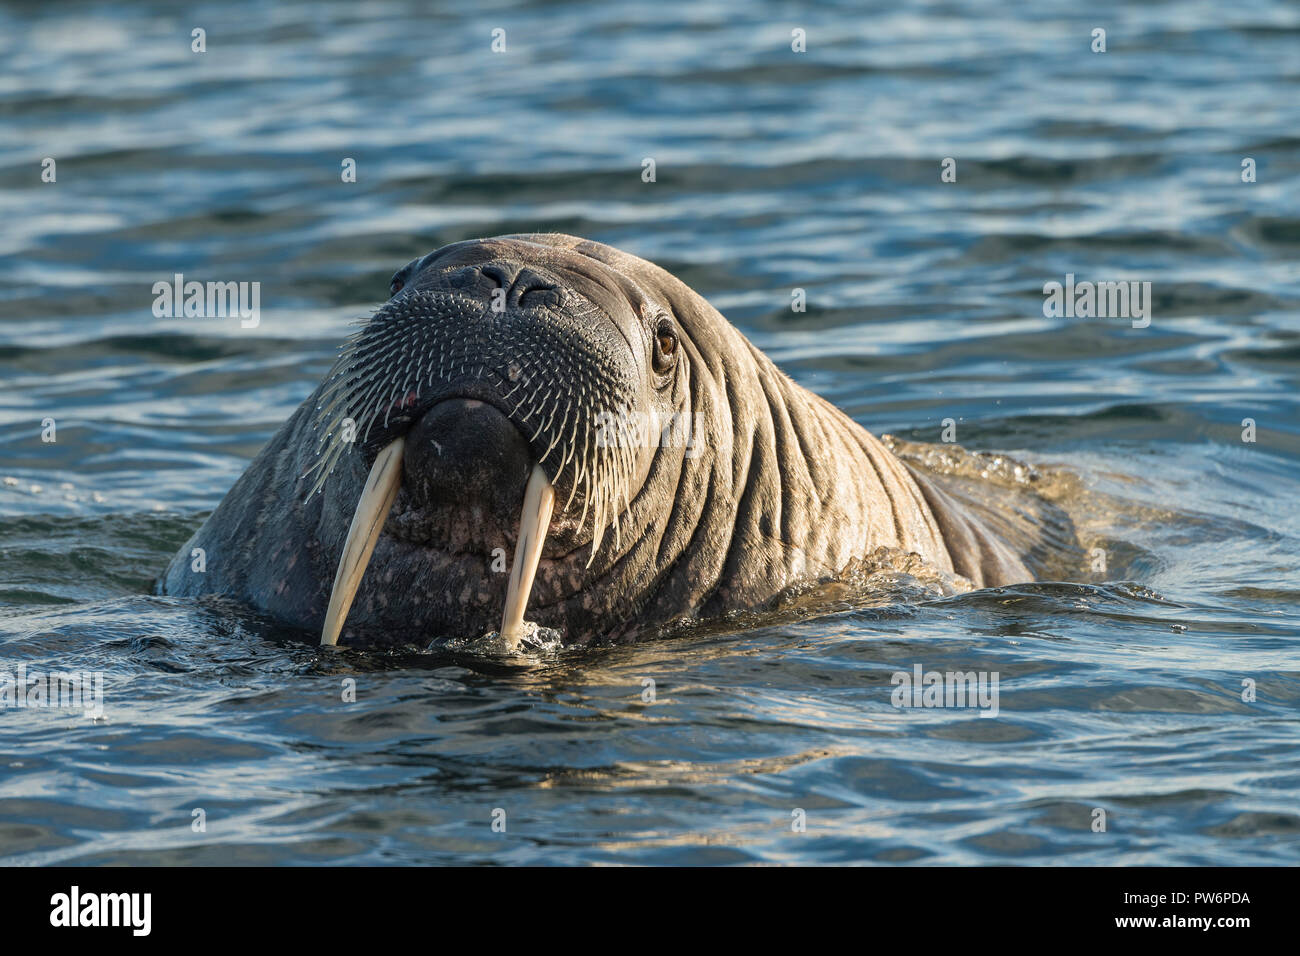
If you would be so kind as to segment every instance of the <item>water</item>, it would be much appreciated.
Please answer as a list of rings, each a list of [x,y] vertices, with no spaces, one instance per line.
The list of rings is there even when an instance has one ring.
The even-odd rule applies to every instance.
[[[478,5],[470,16],[411,4],[238,3],[189,15],[165,4],[17,4],[0,12],[0,664],[104,672],[104,717],[63,709],[0,711],[0,853],[8,863],[840,863],[1300,863],[1300,576],[1297,572],[1300,337],[1300,11],[1284,2],[1077,5],[1061,0],[1010,10],[997,3],[884,4],[865,9],[750,3]],[[1016,589],[691,631],[650,644],[500,660],[464,655],[322,653],[297,634],[236,607],[151,596],[153,578],[326,369],[349,324],[384,299],[390,273],[415,256],[464,237],[550,229],[588,236],[656,260],[699,290],[801,383],[833,400],[871,430],[932,443],[951,417],[961,443],[1073,474],[1108,569]],[[1043,284],[1066,277],[1152,281],[1152,324],[1043,317]],[[154,318],[151,285],[178,272],[195,279],[260,281],[262,322]],[[1000,673],[1000,714],[891,706],[891,675],[915,667]],[[790,52],[791,28],[807,29],[808,53]],[[942,158],[957,159],[958,182],[940,183]],[[490,53],[492,28],[506,28],[507,53]],[[1107,53],[1089,52],[1095,26],[1107,28]],[[793,287],[807,289],[808,312],[790,312]],[[207,53],[190,52],[193,27],[207,29]],[[343,158],[356,159],[358,182],[340,182]],[[45,156],[57,160],[57,183],[40,182]],[[1256,160],[1258,182],[1241,182],[1242,158]],[[42,419],[55,419],[57,443],[41,442]],[[657,183],[641,182],[644,158],[656,159]]]

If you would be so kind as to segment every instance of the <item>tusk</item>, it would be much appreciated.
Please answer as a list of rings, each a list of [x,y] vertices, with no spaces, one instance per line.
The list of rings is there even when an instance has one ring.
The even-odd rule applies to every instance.
[[[522,633],[523,616],[540,558],[554,504],[554,488],[539,464],[534,464],[525,492],[515,556],[508,587],[500,635],[511,651],[517,649]]]
[[[371,557],[378,537],[396,496],[402,475],[402,461],[405,439],[399,437],[382,449],[371,469],[351,522],[334,582],[320,641],[321,646],[335,646]]]

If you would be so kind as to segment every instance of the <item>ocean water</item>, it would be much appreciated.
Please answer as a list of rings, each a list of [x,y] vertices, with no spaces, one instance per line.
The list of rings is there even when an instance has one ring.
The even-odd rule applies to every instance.
[[[1285,2],[1046,3],[1031,4],[481,3],[467,11],[412,3],[4,4],[0,21],[0,672],[95,671],[103,677],[103,715],[66,708],[0,708],[0,861],[7,863],[527,863],[1297,864],[1300,860],[1300,264],[1300,8]],[[329,366],[343,336],[383,300],[394,269],[452,240],[520,231],[563,231],[610,243],[662,264],[701,292],[799,382],[835,402],[873,432],[938,443],[948,419],[965,449],[1003,453],[1058,477],[1101,557],[1056,580],[1000,590],[701,628],[645,644],[496,659],[464,654],[323,653],[305,636],[234,605],[152,596],[155,576]],[[154,317],[152,285],[173,277],[260,282],[261,322]],[[1044,315],[1045,282],[1150,281],[1150,322]],[[894,674],[922,671],[997,673],[998,709],[894,707]],[[792,289],[806,290],[807,312],[791,311]]]

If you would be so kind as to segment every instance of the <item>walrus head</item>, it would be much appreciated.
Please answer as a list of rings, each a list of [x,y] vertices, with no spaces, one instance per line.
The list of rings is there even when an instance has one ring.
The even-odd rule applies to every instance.
[[[335,643],[368,567],[406,583],[487,580],[493,552],[501,565],[509,542],[515,546],[500,631],[507,641],[517,638],[538,566],[547,596],[582,585],[584,577],[601,573],[595,562],[607,534],[616,553],[628,531],[626,517],[645,480],[664,433],[681,435],[688,373],[680,331],[668,307],[617,268],[581,252],[509,237],[454,244],[411,262],[392,277],[389,300],[348,340],[317,394],[312,422],[316,459],[303,474],[306,493],[322,495],[342,464],[368,473],[362,494],[326,498],[325,508],[350,508],[349,527],[323,630],[322,643]],[[494,603],[491,587],[470,587],[465,610]],[[434,612],[440,627],[457,626],[456,616]]]
[[[228,594],[305,629],[319,629],[323,640],[420,642],[479,637],[498,628],[508,648],[519,641],[524,618],[560,631],[566,643],[632,639],[679,620],[703,620],[754,608],[852,569],[916,557],[939,574],[957,573],[976,586],[1031,579],[1007,543],[835,407],[791,381],[701,296],[662,268],[609,246],[566,235],[540,234],[458,242],[399,269],[388,301],[347,341],[327,377],[270,441],[161,577],[162,594]]]

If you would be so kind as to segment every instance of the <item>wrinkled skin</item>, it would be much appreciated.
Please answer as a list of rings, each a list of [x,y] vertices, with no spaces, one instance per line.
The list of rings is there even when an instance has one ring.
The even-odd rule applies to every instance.
[[[555,487],[556,503],[526,618],[560,630],[567,642],[627,639],[679,618],[707,619],[735,609],[755,609],[794,585],[832,578],[849,563],[883,546],[917,553],[938,570],[963,576],[978,587],[1033,580],[1021,558],[931,480],[908,469],[874,437],[833,406],[792,382],[700,296],[661,268],[610,247],[564,235],[526,235],[456,243],[412,263],[394,276],[395,294],[362,332],[353,354],[368,356],[382,386],[363,400],[352,394],[339,407],[362,425],[316,494],[311,493],[324,432],[320,407],[331,399],[328,378],[276,434],[159,580],[162,594],[228,594],[303,629],[319,630],[353,511],[377,450],[398,435],[406,436],[403,480],[343,632],[342,643],[478,636],[499,626],[524,489],[532,462],[540,461]],[[684,412],[694,428],[688,441],[648,441],[619,453],[597,451],[600,412],[620,409],[668,418]],[[599,497],[621,481],[624,490],[598,523]],[[191,571],[191,548],[206,550],[206,572]],[[359,362],[333,380],[355,383]]]

